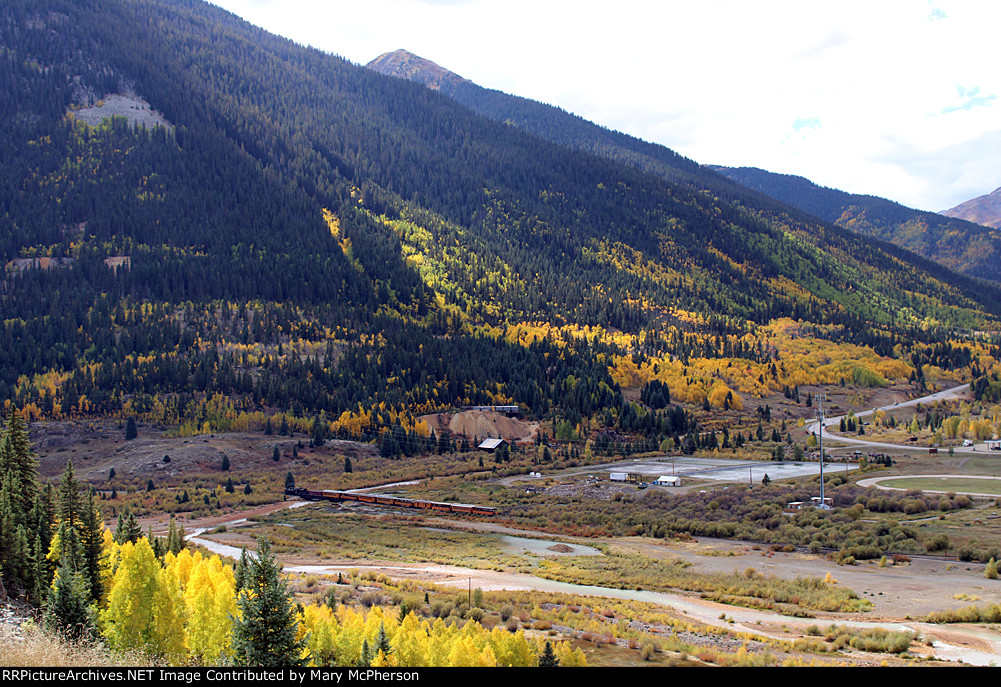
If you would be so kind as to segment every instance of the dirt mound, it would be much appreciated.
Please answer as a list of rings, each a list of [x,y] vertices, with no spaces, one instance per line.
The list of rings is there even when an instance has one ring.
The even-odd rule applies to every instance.
[[[537,423],[527,423],[494,411],[466,411],[457,413],[445,413],[422,416],[420,419],[425,421],[429,427],[437,433],[447,430],[455,435],[461,435],[470,439],[501,438],[518,441],[529,439],[537,429]]]
[[[573,548],[565,544],[555,544],[557,545],[549,546],[547,550],[559,553],[568,553],[573,552]]]

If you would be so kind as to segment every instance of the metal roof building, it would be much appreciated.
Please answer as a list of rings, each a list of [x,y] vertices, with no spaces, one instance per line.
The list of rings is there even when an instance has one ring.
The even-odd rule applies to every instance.
[[[484,450],[490,452],[495,451],[501,444],[505,443],[503,439],[495,438],[487,438],[476,447],[480,450]]]

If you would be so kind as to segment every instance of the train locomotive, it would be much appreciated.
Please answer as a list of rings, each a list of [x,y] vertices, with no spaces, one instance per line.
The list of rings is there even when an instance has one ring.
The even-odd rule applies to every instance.
[[[301,487],[285,488],[285,496],[292,496],[308,500],[325,500],[338,502],[351,501],[370,504],[451,513],[484,516],[493,516],[497,513],[495,508],[470,504],[464,504],[412,499],[393,496],[334,490],[309,490]]]

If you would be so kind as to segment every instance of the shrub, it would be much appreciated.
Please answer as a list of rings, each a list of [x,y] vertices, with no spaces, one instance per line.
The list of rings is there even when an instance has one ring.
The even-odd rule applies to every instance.
[[[949,549],[949,539],[947,535],[943,533],[936,536],[929,540],[925,544],[926,550],[930,552],[937,551],[944,551]]]

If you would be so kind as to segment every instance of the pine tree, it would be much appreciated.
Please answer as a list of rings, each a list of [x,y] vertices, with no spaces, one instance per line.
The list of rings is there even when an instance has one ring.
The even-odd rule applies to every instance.
[[[375,648],[376,653],[381,651],[387,657],[392,651],[388,636],[383,622],[382,622],[376,639]]]
[[[543,650],[539,657],[538,667],[559,667],[559,661],[549,640],[546,640]]]
[[[274,556],[268,539],[262,536],[258,541],[257,556],[250,565],[238,602],[241,613],[239,618],[234,620],[233,641],[235,660],[238,665],[266,667],[299,666],[303,664],[305,640],[297,638],[299,620],[286,581],[281,575],[281,568]]]
[[[116,529],[113,536],[114,541],[120,544],[127,542],[134,543],[143,536],[141,529],[134,515],[130,509],[127,514],[124,510],[119,514]]]
[[[47,628],[62,635],[73,642],[83,639],[93,639],[97,637],[96,612],[91,600],[89,590],[82,574],[73,570],[67,563],[60,567],[54,586],[46,603],[44,621]]]
[[[311,436],[311,444],[316,447],[320,447],[323,446],[326,440],[326,432],[322,416],[318,415],[314,419]]]
[[[252,560],[246,548],[241,549],[241,555],[234,572],[235,584],[235,588],[236,592],[240,592],[245,587],[247,583]]]
[[[172,515],[169,522],[167,541],[166,547],[167,551],[175,555],[179,554],[185,548],[184,537],[185,535],[183,526],[177,524],[174,517]]]
[[[104,548],[104,524],[94,500],[94,492],[90,490],[82,511],[78,534],[80,538],[83,567],[82,571],[87,582],[91,599],[96,602],[100,599],[103,593],[102,572],[105,557]]]
[[[361,653],[357,663],[357,667],[368,667],[370,666],[375,655],[375,653],[369,644],[367,639],[363,640]]]
[[[5,427],[0,434],[0,475],[11,474],[13,480],[12,507],[15,519],[20,524],[24,524],[27,516],[33,508],[36,496],[39,490],[37,476],[37,460],[31,448],[26,426],[18,411],[12,407]]]
[[[132,440],[136,439],[138,434],[136,421],[133,417],[129,417],[126,424],[125,435],[126,440]]]

